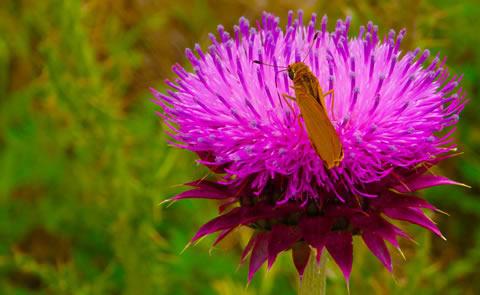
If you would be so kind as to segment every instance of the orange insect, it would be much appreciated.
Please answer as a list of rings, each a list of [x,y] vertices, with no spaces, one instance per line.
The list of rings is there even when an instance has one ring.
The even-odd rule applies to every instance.
[[[324,162],[325,166],[330,169],[339,165],[343,159],[344,154],[341,141],[333,125],[328,116],[327,109],[325,103],[325,96],[334,94],[332,89],[324,93],[317,79],[304,62],[297,62],[289,65],[287,68],[289,78],[293,81],[293,88],[295,92],[295,98],[283,93],[283,97],[291,99],[295,101],[299,107],[309,138],[316,152]],[[293,107],[286,101],[293,112]],[[253,62],[260,64],[260,61]],[[333,97],[332,98],[332,107],[333,105]]]
[[[339,137],[332,123],[329,119],[325,103],[325,97],[330,94],[333,95],[333,89],[324,93],[317,79],[306,64],[302,62],[298,62],[289,65],[287,69],[289,78],[293,81],[293,88],[295,92],[295,98],[285,94],[282,96],[295,100],[300,109],[310,141],[317,153],[324,162],[328,169],[338,166],[344,157],[342,145]]]

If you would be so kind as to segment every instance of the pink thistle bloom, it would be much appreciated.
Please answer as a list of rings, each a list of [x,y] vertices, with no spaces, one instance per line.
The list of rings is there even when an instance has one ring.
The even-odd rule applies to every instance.
[[[325,248],[341,269],[346,279],[350,276],[353,256],[352,237],[358,236],[389,271],[393,268],[386,242],[399,249],[398,237],[411,239],[407,234],[387,220],[400,220],[419,225],[443,237],[435,223],[424,214],[423,209],[438,210],[412,192],[433,186],[458,183],[441,176],[430,175],[429,169],[440,161],[451,156],[456,147],[451,136],[466,101],[462,89],[458,87],[461,77],[451,76],[445,68],[445,61],[436,56],[430,64],[424,64],[430,54],[429,50],[400,53],[400,44],[405,35],[405,29],[396,34],[392,29],[382,40],[378,35],[378,28],[371,23],[360,29],[358,35],[349,38],[350,18],[337,21],[334,33],[326,30],[327,18],[323,17],[318,28],[316,14],[304,25],[303,14],[300,10],[296,19],[289,13],[285,31],[279,25],[279,18],[267,13],[253,27],[242,17],[230,36],[220,25],[217,36],[210,34],[212,44],[205,53],[197,44],[194,50],[186,49],[186,55],[193,67],[193,73],[176,64],[172,69],[178,76],[175,82],[165,81],[173,89],[164,94],[152,90],[163,112],[159,114],[170,129],[173,145],[198,153],[199,162],[219,174],[219,181],[200,180],[187,184],[194,188],[170,199],[210,199],[220,202],[220,215],[203,225],[193,238],[192,243],[208,234],[219,233],[216,244],[237,227],[244,225],[256,229],[242,256],[242,262],[250,254],[249,281],[264,262],[271,266],[280,252],[291,249],[298,272],[302,275],[312,248],[319,258]],[[327,169],[310,142],[305,126],[299,124],[299,108],[294,102],[294,114],[281,95],[286,93],[293,96],[292,83],[283,67],[306,58],[305,63],[317,78],[324,92],[333,89],[335,97],[325,97],[329,115],[343,146],[344,158],[338,167]],[[257,60],[265,64],[253,63]]]

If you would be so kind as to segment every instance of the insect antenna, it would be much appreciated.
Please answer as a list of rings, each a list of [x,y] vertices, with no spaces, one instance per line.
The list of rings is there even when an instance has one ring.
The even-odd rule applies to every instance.
[[[275,65],[263,63],[262,61],[257,60],[253,60],[254,63],[263,65],[273,67],[275,67]],[[289,67],[285,66],[278,66],[277,64],[277,67],[286,69]]]
[[[288,70],[288,66],[280,66],[276,65],[277,68],[282,68],[281,70],[277,70],[275,73],[276,76],[277,74]],[[275,65],[268,64],[264,63],[263,62],[258,60],[256,60],[252,61],[256,64],[259,64],[272,67],[275,67]],[[278,87],[278,82],[276,78],[275,80],[275,85],[277,89]]]
[[[306,62],[305,61],[309,55],[317,38],[319,33],[320,32],[316,32],[314,36],[310,46],[307,52],[307,53],[303,59],[302,62]]]

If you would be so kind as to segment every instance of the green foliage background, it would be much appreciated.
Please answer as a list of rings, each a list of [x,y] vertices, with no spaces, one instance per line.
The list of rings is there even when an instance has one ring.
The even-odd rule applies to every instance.
[[[285,253],[270,272],[260,271],[250,286],[246,287],[246,267],[237,268],[239,255],[249,233],[238,232],[209,254],[209,239],[179,254],[199,225],[215,215],[214,203],[184,201],[167,208],[158,203],[182,190],[180,184],[204,175],[206,170],[195,165],[193,154],[167,147],[160,119],[154,113],[156,108],[150,101],[149,85],[164,90],[163,78],[173,77],[169,67],[176,61],[186,65],[183,50],[199,41],[205,48],[208,44],[208,34],[220,23],[230,30],[242,15],[254,21],[264,9],[276,13],[284,20],[288,9],[303,8],[306,13],[328,14],[332,24],[336,18],[353,15],[353,29],[371,20],[378,24],[382,33],[407,27],[408,32],[403,49],[428,48],[435,54],[439,51],[449,57],[448,64],[454,73],[465,73],[463,84],[471,101],[462,116],[456,137],[464,154],[441,165],[438,172],[471,185],[472,189],[444,187],[427,191],[424,196],[451,215],[433,215],[448,238],[447,243],[416,227],[409,227],[419,244],[403,243],[407,261],[394,254],[394,275],[389,274],[359,242],[355,244],[354,270],[351,285],[351,294],[480,294],[480,198],[480,118],[479,82],[480,68],[479,26],[480,6],[476,0],[456,1],[443,0],[371,1],[296,1],[294,6],[287,1],[134,0],[41,0],[1,0],[0,5],[0,294],[294,294],[297,282],[289,254]],[[346,294],[345,284],[335,265],[329,262],[328,294]]]

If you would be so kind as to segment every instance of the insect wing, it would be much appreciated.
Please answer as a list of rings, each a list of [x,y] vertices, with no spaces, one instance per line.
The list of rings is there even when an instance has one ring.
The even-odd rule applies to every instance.
[[[301,111],[310,140],[317,153],[324,161],[328,169],[338,166],[343,158],[343,152],[342,145],[334,127],[321,104],[316,101],[314,97],[307,93],[302,91],[301,93],[296,93],[297,101]]]

